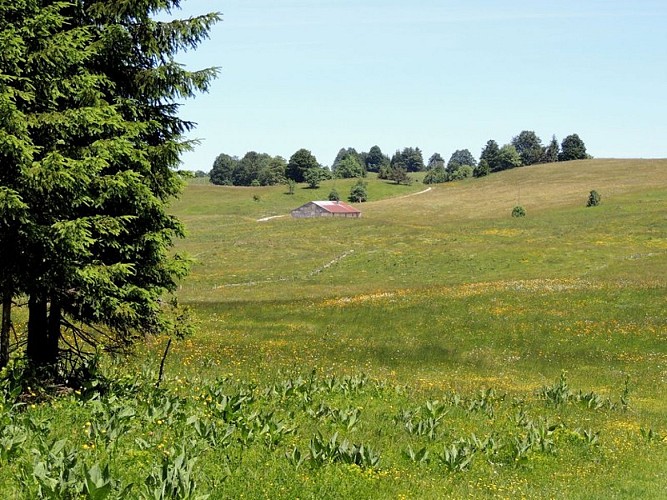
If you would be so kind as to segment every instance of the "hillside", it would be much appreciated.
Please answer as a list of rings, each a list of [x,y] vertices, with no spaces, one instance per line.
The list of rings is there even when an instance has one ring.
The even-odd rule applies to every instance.
[[[199,260],[178,292],[181,302],[190,306],[195,333],[174,343],[163,336],[149,336],[132,357],[103,356],[92,379],[79,389],[54,396],[32,386],[22,389],[11,373],[0,390],[0,490],[9,498],[136,498],[306,498],[666,498],[667,469],[667,160],[595,160],[517,169],[480,179],[442,185],[422,194],[424,185],[396,186],[370,178],[371,202],[362,205],[362,219],[256,219],[283,214],[308,199],[325,197],[334,182],[315,192],[301,188],[291,197],[281,188],[225,188],[192,183],[173,209],[186,223],[190,236],[178,245]],[[589,209],[584,206],[591,188],[602,194],[602,205]],[[527,210],[526,218],[509,217],[518,197]]]
[[[182,298],[187,301],[211,301],[281,299],[369,292],[369,291],[514,279],[605,277],[665,280],[667,271],[665,220],[667,201],[667,160],[590,160],[518,168],[479,179],[437,185],[429,192],[407,197],[424,189],[425,185],[397,186],[369,178],[370,200],[385,198],[360,205],[364,216],[358,220],[293,220],[289,216],[258,223],[260,217],[289,214],[289,210],[308,200],[325,198],[334,183],[342,194],[351,181],[329,181],[318,190],[298,189],[295,196],[286,195],[283,186],[264,188],[233,188],[191,184],[174,208],[188,227],[189,237],[178,246],[198,259],[191,276],[183,283]],[[588,193],[595,188],[602,196],[601,207],[584,208]],[[509,212],[518,202],[528,211],[526,219],[512,219]]]
[[[272,412],[287,403],[302,426],[295,444],[303,450],[335,432],[382,452],[380,469],[350,469],[345,466],[293,468],[271,454],[269,470],[261,453],[230,482],[232,488],[259,496],[340,497],[355,495],[363,498],[396,497],[662,498],[667,490],[667,391],[665,383],[667,352],[667,160],[590,160],[521,168],[481,178],[441,185],[421,195],[424,185],[394,186],[370,179],[371,202],[361,205],[363,218],[294,220],[288,216],[257,223],[259,217],[284,214],[307,199],[326,197],[331,184],[315,192],[303,189],[293,199],[278,188],[246,189],[190,185],[175,209],[189,227],[190,237],[179,245],[199,260],[180,291],[181,300],[193,306],[200,333],[172,350],[168,371],[197,384],[216,375],[268,385],[265,394],[293,394],[269,405]],[[313,398],[299,391],[319,376],[346,384],[370,377],[372,389]],[[500,447],[465,471],[466,443],[479,437]],[[600,207],[584,207],[591,189],[603,195]],[[511,208],[519,202],[527,209],[526,218],[510,218]],[[260,468],[262,477],[284,478],[257,486],[254,471]],[[348,427],[352,412],[362,420],[358,428]],[[148,352],[159,358],[162,344]],[[295,464],[296,447],[286,451]],[[452,452],[456,447],[460,461],[458,470]]]

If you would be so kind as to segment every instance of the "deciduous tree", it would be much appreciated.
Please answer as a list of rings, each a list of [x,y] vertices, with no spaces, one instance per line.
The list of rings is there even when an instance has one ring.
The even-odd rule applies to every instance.
[[[544,150],[541,139],[536,135],[534,131],[522,131],[519,135],[513,138],[511,143],[519,154],[523,165],[531,165],[540,162],[544,154]]]
[[[367,190],[367,183],[361,180],[359,180],[351,189],[348,199],[351,202],[363,202],[367,201],[368,197]]]
[[[440,164],[429,170],[424,177],[423,182],[425,184],[430,184],[443,183],[448,181],[449,177],[443,165]]]
[[[369,151],[366,156],[365,161],[367,171],[374,172],[379,172],[381,168],[389,166],[390,162],[389,157],[383,154],[379,146],[375,145]]]
[[[511,144],[508,144],[501,147],[499,151],[496,166],[496,171],[506,170],[518,167],[522,165],[522,161],[520,156],[515,147]]]
[[[304,175],[304,179],[311,189],[319,188],[321,181],[325,180],[330,178],[330,172],[326,169],[319,167],[309,168]]]
[[[473,168],[477,165],[477,163],[473,156],[467,148],[462,150],[458,150],[453,153],[450,158],[447,165],[447,171],[451,173],[458,169],[460,167],[465,165],[469,166]]]
[[[218,155],[214,161],[213,167],[209,174],[211,183],[218,185],[233,185],[234,174],[237,168],[239,160],[237,157],[233,157],[227,154],[223,153]]]
[[[240,186],[250,186],[255,181],[260,184],[259,179],[263,171],[266,171],[269,167],[272,158],[267,153],[258,153],[254,151],[250,151],[245,154],[238,163],[233,175],[233,184]]]
[[[286,176],[296,182],[304,182],[305,178],[305,173],[312,168],[319,168],[320,166],[315,157],[309,150],[302,148],[294,153],[290,158],[287,164],[286,171]]]
[[[348,155],[338,162],[337,161],[336,167],[333,173],[336,178],[343,178],[366,177],[366,171],[355,155]]]
[[[260,172],[258,179],[261,185],[265,186],[281,184],[285,182],[286,163],[285,159],[280,156],[277,156],[270,159],[265,169]]]
[[[571,134],[563,139],[561,146],[561,151],[559,155],[559,161],[566,161],[586,159],[588,156],[584,142],[577,134]]]
[[[445,160],[440,154],[436,152],[429,159],[427,165],[427,170],[435,169],[436,168],[445,166]]]

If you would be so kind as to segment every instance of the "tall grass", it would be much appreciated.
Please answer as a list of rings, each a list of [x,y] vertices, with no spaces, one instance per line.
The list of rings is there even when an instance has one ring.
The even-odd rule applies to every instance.
[[[146,496],[161,484],[173,487],[176,495],[210,493],[213,498],[413,498],[474,497],[663,498],[667,489],[667,391],[665,381],[667,357],[667,160],[591,160],[525,168],[435,187],[423,194],[424,185],[398,186],[369,179],[370,202],[361,204],[362,218],[295,220],[285,216],[258,223],[259,218],[281,215],[311,199],[325,198],[331,186],[285,194],[285,188],[228,188],[192,183],[173,209],[186,223],[190,236],[178,245],[198,261],[179,291],[181,301],[193,307],[198,333],[171,348],[162,389],[152,388],[165,339],[153,338],[131,359],[103,371],[118,382],[108,388],[107,382],[45,404],[35,394],[15,407],[7,395],[0,412],[0,489],[16,497],[37,497],[58,473],[64,451],[47,460],[49,449],[62,438],[75,461],[71,481],[55,482],[73,496],[87,494],[75,485],[101,470],[108,465],[109,496]],[[602,195],[602,205],[586,209],[586,199],[593,188]],[[527,210],[526,218],[511,218],[512,207],[519,203]],[[341,195],[344,181],[335,181]]]

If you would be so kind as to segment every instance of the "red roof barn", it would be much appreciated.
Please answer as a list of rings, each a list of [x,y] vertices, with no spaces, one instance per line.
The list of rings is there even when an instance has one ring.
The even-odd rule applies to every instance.
[[[339,201],[311,201],[291,211],[291,216],[297,218],[334,216],[339,217],[353,217],[358,218],[362,214],[359,210],[346,203]]]

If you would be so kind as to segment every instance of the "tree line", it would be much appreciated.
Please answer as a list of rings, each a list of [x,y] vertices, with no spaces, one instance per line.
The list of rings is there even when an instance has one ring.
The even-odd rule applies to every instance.
[[[30,365],[51,376],[65,377],[99,349],[122,349],[148,333],[170,333],[179,327],[162,298],[187,271],[187,261],[170,251],[173,240],[183,235],[182,225],[167,210],[169,201],[180,192],[183,183],[176,171],[180,154],[193,146],[184,136],[194,125],[178,116],[179,101],[207,89],[216,69],[188,71],[174,59],[177,52],[196,48],[220,17],[216,12],[182,20],[156,21],[180,5],[176,0],[141,2],[90,1],[82,2],[1,1],[0,6],[0,166],[0,295],[2,299],[2,326],[0,334],[0,368],[8,363],[10,351],[23,346]],[[18,342],[10,344],[13,306],[17,303],[26,304],[28,313],[27,331],[15,331]]]
[[[323,180],[334,178],[364,178],[368,172],[376,172],[379,178],[391,180],[399,184],[410,182],[409,173],[427,171],[424,183],[441,183],[471,177],[480,177],[495,172],[534,164],[585,159],[589,158],[583,140],[576,134],[569,135],[559,144],[554,135],[546,146],[534,131],[524,130],[502,147],[493,138],[483,147],[478,161],[468,149],[456,150],[447,161],[436,151],[425,163],[420,147],[406,147],[397,151],[389,158],[376,144],[367,152],[357,152],[353,147],[341,148],[329,168],[320,164],[314,155],[307,149],[300,149],[287,160],[279,156],[273,157],[265,153],[249,152],[240,158],[223,153],[216,158],[209,174],[212,183],[220,185],[249,186],[262,186],[279,184],[291,181],[299,183],[305,182],[314,188]]]

